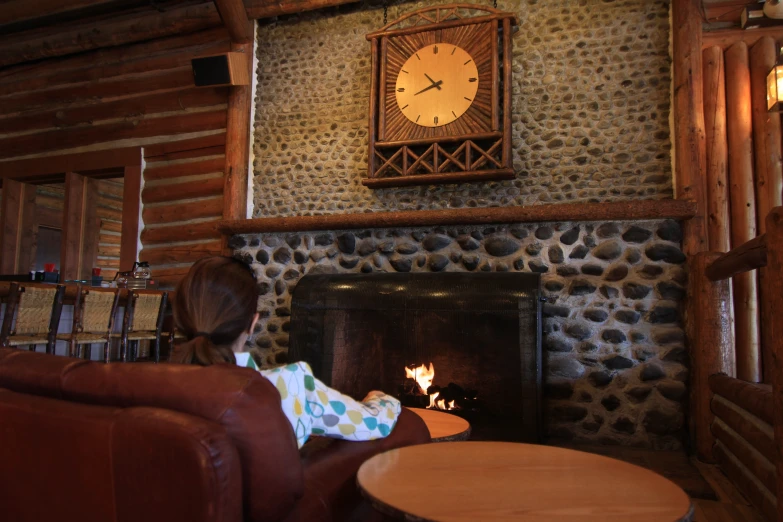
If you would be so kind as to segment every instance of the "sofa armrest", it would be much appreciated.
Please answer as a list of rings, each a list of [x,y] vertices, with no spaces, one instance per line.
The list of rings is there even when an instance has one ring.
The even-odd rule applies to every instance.
[[[429,431],[421,418],[410,410],[403,408],[397,423],[388,437],[366,442],[358,442],[324,438],[318,437],[307,443],[300,451],[305,475],[305,493],[286,521],[293,522],[318,520],[323,521],[339,521],[348,520],[352,512],[359,506],[361,499],[356,483],[356,475],[360,466],[371,457],[391,449],[431,442]]]

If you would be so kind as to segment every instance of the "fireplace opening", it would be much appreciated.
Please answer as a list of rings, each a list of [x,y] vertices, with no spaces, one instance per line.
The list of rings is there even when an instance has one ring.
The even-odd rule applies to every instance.
[[[538,274],[518,273],[467,274],[463,273],[416,273],[412,274],[383,274],[309,275],[302,278],[293,293],[289,358],[308,361],[319,379],[349,395],[361,398],[370,389],[380,389],[397,395],[405,406],[438,409],[463,417],[471,423],[472,439],[539,442],[541,427],[541,341],[540,282]]]

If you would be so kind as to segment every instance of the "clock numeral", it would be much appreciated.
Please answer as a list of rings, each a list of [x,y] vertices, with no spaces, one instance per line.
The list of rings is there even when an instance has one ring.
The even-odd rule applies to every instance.
[[[472,101],[473,100],[467,97],[464,97],[464,99],[468,101]]]
[[[397,92],[405,92],[405,88],[399,88],[398,87]]]
[[[418,54],[418,53],[415,54],[417,58],[418,59],[420,60],[420,58]]]
[[[434,124],[436,124],[437,126],[438,122],[438,118],[436,115],[434,118]]]
[[[477,81],[477,78],[469,78],[469,82],[471,82],[472,83]]]
[[[453,112],[455,111],[451,111],[454,117],[456,118],[458,116]]]
[[[407,71],[403,69],[401,69],[401,72],[408,74],[408,71]]]
[[[457,47],[455,46],[452,51],[451,55],[453,55],[455,52]]]
[[[433,50],[435,55],[436,54],[438,53],[438,49],[437,44],[436,46],[434,46]]]
[[[467,61],[462,65],[466,65],[472,61],[473,60],[469,60]]]
[[[402,110],[406,109],[409,105],[410,104],[406,104],[401,110]]]
[[[418,115],[415,121],[416,122],[418,122],[420,118],[421,115]]]

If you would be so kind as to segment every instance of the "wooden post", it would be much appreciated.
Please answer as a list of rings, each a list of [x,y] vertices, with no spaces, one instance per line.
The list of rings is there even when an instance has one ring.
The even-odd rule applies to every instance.
[[[0,274],[12,274],[17,273],[18,265],[18,255],[20,248],[21,228],[23,204],[23,183],[11,180],[5,180],[2,189],[2,201],[0,209],[0,217],[2,221],[0,228]]]
[[[700,8],[701,0],[673,0],[672,7],[673,55],[673,94],[676,198],[695,201],[699,206],[698,215],[684,224],[683,250],[688,256],[709,249],[706,222],[707,208],[705,194],[706,174],[706,149],[703,110],[702,65],[702,34]]]
[[[249,156],[252,96],[252,85],[231,87],[228,103],[226,130],[226,149],[225,154],[223,219],[247,219],[247,203],[248,169]],[[253,43],[246,44],[232,44],[232,51],[246,53],[248,57],[248,66],[252,79],[252,61]]]
[[[775,207],[766,218],[766,235],[768,239],[767,266],[767,290],[764,294],[763,299],[770,302],[764,308],[770,314],[763,318],[771,324],[767,332],[767,338],[770,344],[772,357],[773,407],[775,443],[778,452],[776,460],[777,490],[777,517],[779,521],[783,519],[783,324],[780,320],[780,310],[783,310],[783,207]]]
[[[709,376],[718,373],[725,373],[731,376],[735,376],[735,356],[731,339],[731,326],[728,312],[729,308],[730,285],[728,280],[712,282],[706,276],[706,267],[722,254],[714,252],[701,252],[689,258],[689,305],[688,312],[692,314],[688,327],[691,360],[690,379],[690,424],[691,439],[694,443],[697,455],[702,461],[712,462],[712,448],[716,439],[710,430],[713,418],[710,406],[713,395],[708,382]]]
[[[130,271],[133,267],[134,262],[138,260],[138,251],[139,227],[141,204],[141,164],[126,166],[124,170],[123,203],[119,271]]]
[[[213,0],[224,25],[230,36],[232,41],[236,43],[247,43],[251,41],[253,37],[253,24],[249,21],[245,7],[242,0]]]
[[[750,69],[747,45],[743,42],[737,42],[726,51],[727,107],[727,118],[729,153],[729,175],[731,206],[731,242],[733,247],[738,247],[757,236],[753,169],[753,152]],[[757,383],[761,376],[759,342],[756,272],[748,272],[733,277],[733,292],[737,362],[737,378]]]
[[[752,90],[753,128],[755,155],[755,192],[758,233],[763,234],[766,228],[765,221],[771,209],[782,204],[781,197],[781,190],[783,186],[783,171],[781,167],[781,131],[780,114],[767,111],[766,86],[766,76],[776,63],[777,45],[773,37],[765,36],[754,44],[750,53],[750,59]],[[772,363],[771,347],[766,345],[764,341],[768,336],[765,331],[771,326],[761,320],[759,327],[761,331],[760,336],[761,368],[766,370],[758,379],[770,382]],[[762,318],[765,313],[763,295],[767,287],[767,269],[760,269],[757,274],[759,300]]]
[[[81,279],[81,265],[83,241],[84,213],[86,202],[86,177],[72,172],[67,172],[65,182],[65,199],[63,217],[62,240],[60,262],[60,280],[63,284],[66,280],[76,280]]]
[[[98,196],[97,181],[92,179],[85,179],[85,203],[83,220],[82,239],[82,249],[80,273],[80,279],[88,279],[91,277],[92,269],[96,266],[100,228],[100,220],[97,215],[97,202]]]
[[[727,164],[728,160],[726,120],[726,94],[723,50],[718,47],[712,47],[703,51],[704,85],[704,111],[706,138],[707,180],[708,224],[709,246],[714,251],[727,252],[730,248],[729,204]]]
[[[23,186],[23,207],[21,211],[21,237],[19,243],[18,265],[17,270],[20,273],[26,273],[35,269],[36,248],[38,233],[36,196],[37,191],[36,186],[25,183]]]

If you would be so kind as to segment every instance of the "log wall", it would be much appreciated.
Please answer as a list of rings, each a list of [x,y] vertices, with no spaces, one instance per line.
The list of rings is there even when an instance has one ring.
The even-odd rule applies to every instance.
[[[229,51],[231,45],[225,28],[215,27],[203,31],[0,69],[0,174],[4,161],[36,158],[98,150],[117,150],[131,146],[143,146],[145,162],[141,199],[143,224],[139,259],[150,261],[154,275],[166,286],[173,286],[194,260],[203,255],[219,253],[221,248],[213,248],[221,236],[210,222],[222,217],[227,110],[230,88],[194,88],[190,62],[191,58]],[[97,251],[98,264],[110,278],[119,267],[122,196],[121,187],[117,194],[100,194],[96,202],[101,225]],[[40,190],[36,197],[45,219],[54,220],[62,213],[62,200],[58,203],[51,192]]]

